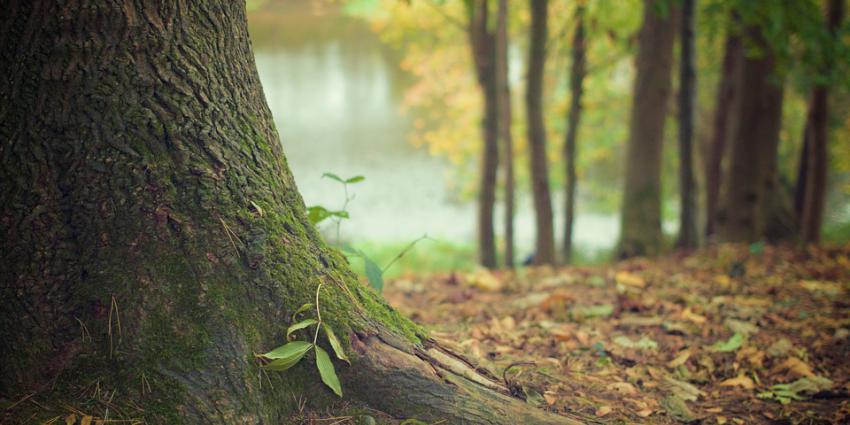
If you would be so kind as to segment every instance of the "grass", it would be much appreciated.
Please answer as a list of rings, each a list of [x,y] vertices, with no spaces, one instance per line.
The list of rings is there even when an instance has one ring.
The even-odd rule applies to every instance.
[[[412,274],[425,274],[449,272],[470,272],[478,268],[476,248],[473,244],[450,242],[427,238],[418,242],[388,268],[384,274],[384,278],[392,278]],[[409,246],[412,241],[387,242],[362,241],[351,244],[366,254],[381,267],[384,268]],[[597,265],[609,262],[611,258],[612,250],[592,250],[576,245],[573,252],[573,265]],[[365,275],[363,261],[357,258],[351,258],[351,262],[354,269],[361,276]],[[517,265],[521,266],[525,258],[517,258]]]

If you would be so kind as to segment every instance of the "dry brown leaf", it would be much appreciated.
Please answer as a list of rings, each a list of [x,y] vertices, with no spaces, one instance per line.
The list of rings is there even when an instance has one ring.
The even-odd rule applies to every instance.
[[[642,277],[632,273],[622,271],[615,274],[615,279],[616,283],[622,285],[641,289],[646,287],[646,281]]]
[[[653,410],[648,408],[646,408],[635,412],[636,415],[642,418],[645,418],[649,416],[653,413]]]
[[[751,389],[755,388],[755,384],[753,380],[745,375],[739,375],[739,376],[722,381],[719,385],[722,386],[738,386],[747,389]]]
[[[80,425],[89,425],[92,423],[93,417],[89,415],[85,415],[81,420]]]
[[[689,307],[682,311],[681,316],[683,320],[687,320],[699,325],[703,324],[707,321],[706,317],[693,312],[690,307]]]
[[[551,406],[557,401],[557,397],[555,392],[550,391],[546,391],[543,396],[548,405]]]
[[[612,407],[605,405],[603,405],[596,410],[595,415],[598,417],[602,417],[608,414],[612,411]]]
[[[614,391],[622,395],[633,395],[639,393],[636,387],[630,383],[626,382],[614,382],[616,383],[609,384],[606,388],[610,391]]]
[[[794,378],[810,377],[815,376],[811,366],[796,357],[789,357],[782,363],[775,366],[771,371],[771,375],[785,374],[789,377]]]
[[[673,369],[684,364],[688,360],[691,355],[691,349],[685,349],[679,353],[676,357],[667,363],[667,367]]]

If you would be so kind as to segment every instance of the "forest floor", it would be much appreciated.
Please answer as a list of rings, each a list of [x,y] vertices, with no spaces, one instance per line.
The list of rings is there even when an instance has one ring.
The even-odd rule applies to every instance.
[[[601,267],[523,269],[516,273],[499,271],[403,277],[388,282],[384,293],[390,303],[430,330],[435,339],[495,373],[526,395],[527,401],[553,411],[592,417],[603,423],[806,424],[850,424],[850,248],[802,251],[756,245],[715,247],[690,256],[672,256],[656,260],[638,259]]]

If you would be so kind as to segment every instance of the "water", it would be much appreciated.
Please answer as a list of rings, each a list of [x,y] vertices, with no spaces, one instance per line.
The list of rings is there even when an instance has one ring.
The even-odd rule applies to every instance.
[[[450,165],[407,142],[412,120],[400,112],[401,100],[409,78],[400,69],[397,57],[381,43],[364,22],[328,10],[320,11],[307,7],[299,8],[291,5],[280,10],[251,15],[249,21],[259,74],[292,172],[307,205],[321,205],[329,209],[340,208],[344,201],[343,188],[336,183],[320,176],[327,171],[346,177],[363,174],[367,180],[350,188],[355,197],[348,207],[351,217],[342,227],[343,237],[351,241],[398,242],[412,240],[426,233],[433,238],[461,244],[474,244],[476,231],[474,202],[456,203],[445,182]],[[611,247],[620,230],[616,215],[579,214],[575,227],[575,241],[582,248],[594,250]],[[533,219],[529,197],[520,196],[516,221],[516,238],[520,254],[529,253],[533,244]],[[562,203],[557,194],[554,203],[558,218]],[[555,227],[562,228],[560,219]]]

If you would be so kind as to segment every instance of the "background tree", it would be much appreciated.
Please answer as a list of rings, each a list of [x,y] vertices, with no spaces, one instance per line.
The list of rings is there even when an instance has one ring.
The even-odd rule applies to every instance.
[[[545,66],[548,19],[548,0],[530,0],[531,16],[527,80],[527,89],[525,95],[527,115],[527,133],[529,148],[531,184],[535,210],[536,226],[536,249],[534,255],[534,264],[555,264],[555,258],[553,215],[550,194],[546,145],[546,131],[544,122],[542,97],[543,93],[543,75]]]
[[[661,167],[664,127],[667,111],[667,105],[671,90],[671,76],[673,56],[673,47],[676,31],[672,2],[664,1],[645,0],[642,25],[638,38],[638,52],[635,60],[636,72],[626,159],[625,183],[621,217],[621,233],[617,256],[621,258],[632,256],[657,254],[661,245]]]
[[[676,246],[683,249],[694,249],[698,243],[698,237],[696,216],[697,210],[697,198],[693,164],[694,114],[696,105],[695,34],[695,0],[683,0],[681,4],[679,78],[680,85],[679,94],[679,134],[680,176],[679,180],[680,196],[680,227]]]
[[[797,212],[800,224],[801,237],[804,242],[817,243],[820,239],[829,164],[827,150],[829,111],[829,80],[828,76],[834,67],[838,51],[837,31],[843,18],[844,0],[829,0],[827,3],[826,22],[827,35],[819,47],[824,49],[819,71],[824,75],[821,82],[816,82],[811,94],[806,121],[802,156],[801,156],[797,198],[799,202]]]
[[[734,28],[728,28],[726,36],[720,80],[716,89],[715,108],[711,139],[708,156],[706,163],[706,211],[705,215],[706,219],[705,235],[712,238],[715,233],[715,226],[719,197],[721,192],[723,161],[736,116],[734,104],[738,99],[738,77],[736,72],[743,57],[741,41]]]
[[[291,394],[300,392],[315,409],[328,406],[335,397],[321,384],[315,369],[300,365],[283,373],[262,374],[254,354],[283,343],[285,325],[301,304],[321,301],[321,319],[339,335],[353,365],[339,364],[345,395],[402,417],[461,422],[472,419],[493,423],[565,423],[565,418],[548,415],[513,397],[500,380],[474,372],[427,338],[423,331],[393,311],[378,295],[358,282],[339,253],[327,247],[307,219],[304,206],[286,162],[260,84],[247,33],[244,2],[220,1],[181,3],[151,0],[118,4],[91,0],[72,5],[59,1],[15,2],[0,10],[0,181],[0,220],[4,234],[0,241],[0,292],[5,306],[0,312],[0,392],[7,400],[35,392],[46,401],[28,420],[54,416],[69,405],[91,413],[107,406],[111,416],[141,417],[148,423],[281,423],[299,407]]]
[[[482,91],[484,102],[484,111],[482,122],[483,145],[480,180],[478,195],[478,247],[480,264],[491,269],[497,265],[495,244],[494,221],[494,212],[498,166],[500,126],[499,121],[499,82],[497,78],[497,34],[491,23],[490,0],[468,0],[466,3],[469,16],[469,37],[478,83]]]
[[[565,179],[566,183],[565,192],[565,220],[563,250],[563,256],[565,264],[570,264],[572,255],[573,228],[575,213],[575,200],[577,183],[576,178],[576,142],[582,109],[583,84],[586,72],[586,54],[584,22],[585,16],[585,7],[582,3],[576,7],[575,18],[575,28],[572,40],[572,62],[569,75],[570,103],[567,119],[567,130],[564,145]]]
[[[724,241],[755,241],[761,239],[767,228],[767,214],[772,212],[768,206],[774,198],[778,183],[776,168],[777,145],[782,115],[783,84],[781,75],[776,72],[776,51],[769,45],[760,25],[752,24],[744,32],[745,55],[739,77],[740,101],[735,103],[737,117],[731,141],[730,162],[725,180],[725,201],[717,218],[718,237]]]
[[[505,244],[504,265],[509,268],[514,267],[514,216],[515,194],[514,151],[512,136],[511,92],[510,88],[508,50],[509,45],[508,32],[508,10],[507,0],[498,0],[498,4],[496,36],[496,76],[498,91],[498,115],[499,133],[503,154],[503,170],[505,195],[504,240]]]

